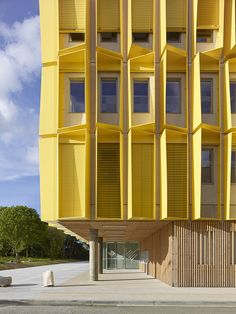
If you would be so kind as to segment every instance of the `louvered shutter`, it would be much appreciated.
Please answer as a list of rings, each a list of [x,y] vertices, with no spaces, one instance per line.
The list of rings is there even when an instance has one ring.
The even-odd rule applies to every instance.
[[[120,153],[119,144],[115,143],[98,143],[97,160],[97,218],[121,218],[120,201]]]
[[[59,24],[60,30],[75,30],[83,32],[85,32],[86,24],[86,0],[59,0]]]
[[[132,185],[133,217],[140,217],[153,218],[153,183],[154,174],[153,159],[153,153],[154,151],[153,144],[136,144],[136,143],[132,145]]]
[[[132,31],[135,32],[152,32],[153,28],[153,0],[132,0]]]
[[[177,30],[186,29],[186,0],[174,0],[176,1],[171,0],[167,0],[166,5],[166,19],[167,29],[172,30]]]
[[[167,200],[168,206],[168,217],[179,218],[187,218],[187,144],[168,143],[167,146],[167,192],[168,202]]]
[[[218,28],[219,26],[219,0],[198,0],[198,10],[197,27],[201,29],[211,29]]]
[[[119,32],[120,30],[120,4],[119,0],[99,0],[98,3],[98,31],[101,32]]]

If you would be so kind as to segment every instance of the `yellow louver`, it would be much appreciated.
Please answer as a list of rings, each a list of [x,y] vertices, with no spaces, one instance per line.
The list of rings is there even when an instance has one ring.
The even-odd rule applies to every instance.
[[[167,189],[168,217],[179,218],[187,218],[188,215],[187,210],[187,188],[188,184],[187,179],[187,144],[172,143],[167,145]]]
[[[60,167],[61,171],[60,182],[60,194],[61,198],[60,200],[61,208],[60,215],[64,217],[84,217],[85,215],[85,156],[85,144],[60,144]]]
[[[112,31],[115,32],[119,32],[120,28],[120,11],[119,0],[99,0],[98,3],[98,32],[108,32]]]
[[[167,0],[166,5],[166,21],[167,29],[176,30],[186,29],[186,0],[174,0],[176,1],[171,0]]]
[[[153,28],[153,0],[132,0],[132,31],[135,32],[152,32]]]
[[[98,143],[97,160],[97,218],[121,218],[120,199],[120,151],[119,144],[115,143]]]
[[[211,29],[218,28],[219,26],[219,0],[198,0],[198,10],[197,27],[201,29],[207,29],[207,28]]]
[[[84,32],[86,27],[86,0],[59,0],[59,24],[60,30],[75,30],[79,31]]]
[[[138,217],[153,218],[153,208],[154,196],[153,191],[154,169],[153,164],[154,160],[153,157],[154,149],[153,144],[136,144],[136,143],[132,145],[132,199],[132,203],[133,217]]]

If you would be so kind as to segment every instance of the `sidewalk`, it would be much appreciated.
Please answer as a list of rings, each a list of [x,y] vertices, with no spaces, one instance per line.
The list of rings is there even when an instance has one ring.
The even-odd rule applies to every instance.
[[[107,272],[99,276],[99,281],[95,282],[90,282],[88,276],[88,263],[73,263],[67,264],[37,267],[32,268],[0,272],[0,276],[9,275],[13,275],[13,286],[8,288],[0,288],[0,303],[7,302],[18,301],[29,304],[58,304],[67,305],[75,304],[92,305],[90,304],[129,305],[171,305],[175,304],[182,305],[208,305],[215,304],[236,306],[236,288],[174,288],[169,286],[138,271],[125,271]],[[48,269],[54,270],[55,280],[55,287],[42,287],[42,272]]]

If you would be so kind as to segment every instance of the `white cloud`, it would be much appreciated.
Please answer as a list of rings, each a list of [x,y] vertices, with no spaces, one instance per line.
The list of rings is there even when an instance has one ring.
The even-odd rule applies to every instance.
[[[39,80],[41,63],[40,50],[39,16],[26,19],[21,23],[17,22],[10,26],[0,22],[0,98],[0,180],[10,180],[25,176],[38,174],[38,116],[39,94],[35,104],[27,100],[27,106],[24,102],[28,94],[31,98],[33,93],[31,89],[36,80]]]

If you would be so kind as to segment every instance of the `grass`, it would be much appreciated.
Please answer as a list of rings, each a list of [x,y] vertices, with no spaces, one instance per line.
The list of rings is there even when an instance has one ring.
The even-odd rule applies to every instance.
[[[6,270],[10,269],[23,268],[30,267],[47,265],[65,263],[74,262],[78,262],[78,260],[74,259],[59,259],[41,258],[25,257],[21,257],[21,261],[20,263],[16,263],[14,257],[1,257],[0,255],[0,270]]]

